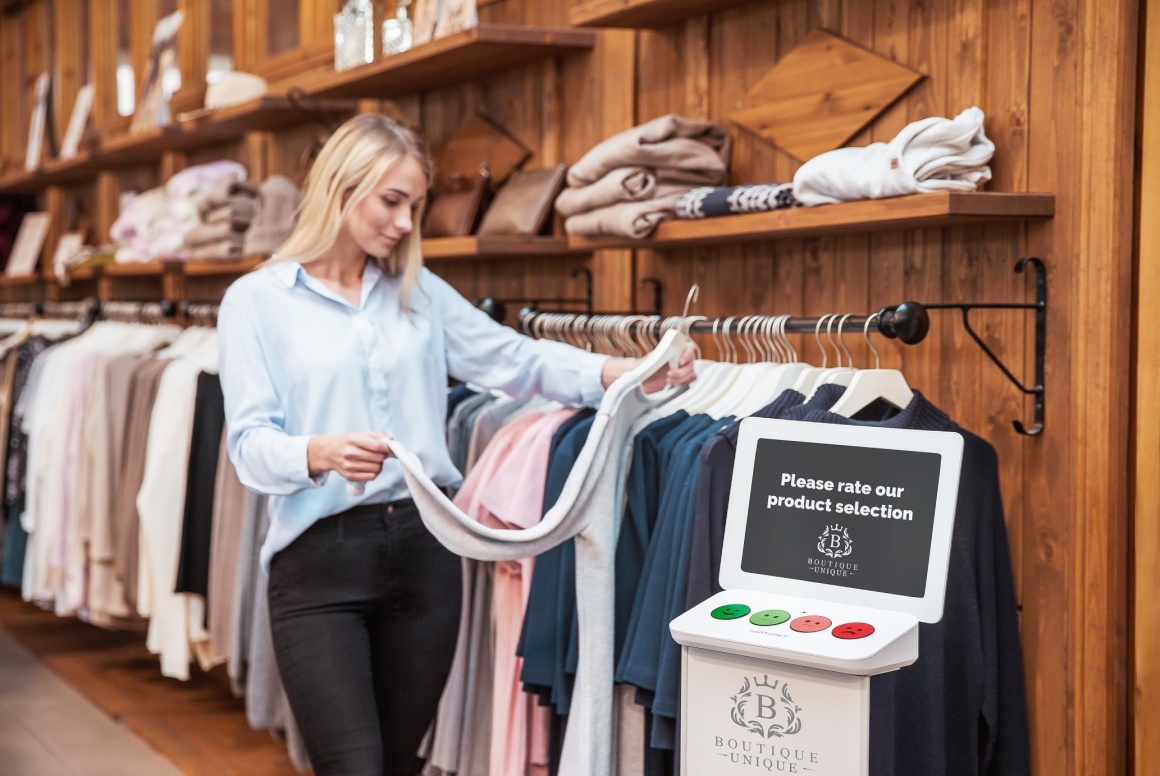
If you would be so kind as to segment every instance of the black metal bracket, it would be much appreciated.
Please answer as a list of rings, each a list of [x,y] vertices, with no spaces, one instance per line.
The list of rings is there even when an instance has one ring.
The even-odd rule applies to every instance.
[[[1047,288],[1045,263],[1037,257],[1023,257],[1015,264],[1014,271],[1022,274],[1029,263],[1035,272],[1035,303],[949,303],[927,304],[909,302],[881,310],[878,328],[883,335],[910,344],[922,341],[929,329],[928,310],[956,309],[960,311],[964,327],[969,335],[1012,384],[1025,394],[1034,396],[1034,422],[1027,428],[1019,419],[1012,422],[1017,433],[1029,436],[1039,435],[1043,431],[1045,410],[1045,355],[1047,308]],[[1035,326],[1034,385],[1028,386],[1015,376],[972,327],[969,315],[974,309],[1018,309],[1035,311]]]

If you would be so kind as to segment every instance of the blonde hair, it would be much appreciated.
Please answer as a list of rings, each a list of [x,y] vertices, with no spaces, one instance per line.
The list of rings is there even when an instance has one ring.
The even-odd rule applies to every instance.
[[[429,182],[432,176],[432,167],[429,154],[422,139],[417,133],[396,120],[377,113],[364,113],[353,117],[338,128],[322,147],[306,178],[304,197],[297,211],[297,221],[289,238],[276,252],[271,262],[294,261],[305,263],[320,257],[333,246],[350,211],[371,192],[387,171],[407,155],[419,163]],[[421,206],[414,216],[412,231],[402,237],[389,257],[373,257],[385,274],[404,276],[401,297],[405,309],[409,309],[408,299],[423,265],[419,231],[423,213]]]

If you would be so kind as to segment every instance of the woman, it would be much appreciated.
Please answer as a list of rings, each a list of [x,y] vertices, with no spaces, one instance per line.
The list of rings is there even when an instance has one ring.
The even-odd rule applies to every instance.
[[[420,458],[429,476],[442,487],[460,483],[445,443],[447,375],[524,398],[537,394],[568,404],[596,403],[610,382],[634,366],[636,360],[608,358],[557,343],[531,340],[495,323],[422,266],[419,238],[412,230],[421,214],[431,176],[430,159],[419,136],[396,121],[376,114],[362,114],[340,127],[324,146],[310,172],[296,227],[275,258],[229,288],[218,318],[221,376],[226,401],[229,453],[245,486],[269,496],[270,528],[260,555],[268,574],[270,614],[276,659],[290,703],[318,776],[405,775],[416,773],[415,753],[433,716],[452,661],[459,617],[460,561],[427,533],[410,499],[397,461],[389,460],[382,441],[395,436]],[[675,369],[658,372],[645,385],[649,389],[692,380],[692,349],[687,348]],[[346,483],[364,483],[366,492],[356,497]]]

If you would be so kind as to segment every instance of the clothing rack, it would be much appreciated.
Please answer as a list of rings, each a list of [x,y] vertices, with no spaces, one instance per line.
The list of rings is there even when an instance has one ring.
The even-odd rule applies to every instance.
[[[884,308],[873,314],[830,314],[817,317],[750,315],[714,319],[686,315],[663,318],[658,314],[615,314],[547,312],[527,307],[520,314],[520,328],[529,335],[584,335],[591,344],[593,337],[603,337],[608,344],[615,345],[614,339],[630,334],[645,335],[657,338],[667,330],[678,329],[687,335],[697,333],[726,337],[777,337],[789,333],[814,334],[820,344],[823,327],[833,346],[849,353],[840,337],[843,333],[860,333],[866,336],[872,331],[910,345],[923,342],[930,330],[929,310],[958,310],[967,333],[1009,381],[1022,392],[1035,397],[1034,420],[1029,428],[1017,419],[1012,424],[1018,434],[1038,436],[1044,428],[1045,354],[1047,306],[1045,264],[1040,258],[1024,257],[1015,264],[1014,271],[1022,274],[1030,264],[1035,274],[1035,303],[996,303],[966,302],[926,304],[910,301]],[[1034,363],[1035,383],[1029,386],[1020,381],[974,330],[970,321],[970,312],[977,309],[1034,310],[1036,331]],[[774,344],[776,348],[787,347],[794,350],[787,340]],[[696,298],[695,285],[689,296],[690,301]]]
[[[593,272],[584,266],[573,271],[570,276],[574,278],[581,276],[585,277],[585,296],[581,298],[547,298],[543,297],[503,298],[489,297],[474,301],[473,304],[489,315],[494,320],[501,323],[505,320],[509,303],[527,305],[526,309],[542,312],[559,312],[554,310],[544,310],[542,305],[557,306],[583,305],[586,316],[603,315],[629,315],[634,313],[624,312],[595,312],[594,307],[594,287]],[[662,308],[662,284],[657,278],[645,277],[638,284],[638,288],[650,288],[652,292],[652,314],[659,316]]]
[[[23,319],[35,316],[38,312],[37,304],[33,302],[10,302],[8,303],[0,303],[0,318],[17,319]]]
[[[99,314],[102,319],[112,321],[151,323],[160,324],[166,322],[166,318],[173,315],[175,308],[172,302],[164,301],[105,301],[99,303]]]
[[[179,304],[179,309],[182,315],[190,322],[196,325],[215,326],[219,309],[219,304],[213,303],[199,303],[184,301]]]

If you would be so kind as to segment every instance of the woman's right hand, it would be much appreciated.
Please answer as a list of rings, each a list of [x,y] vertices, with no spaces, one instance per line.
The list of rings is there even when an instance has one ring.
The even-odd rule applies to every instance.
[[[381,471],[383,463],[390,454],[385,442],[392,437],[374,430],[335,435],[322,435],[311,438],[307,446],[308,468],[310,476],[314,477],[332,470],[349,482],[368,482],[376,478]]]

